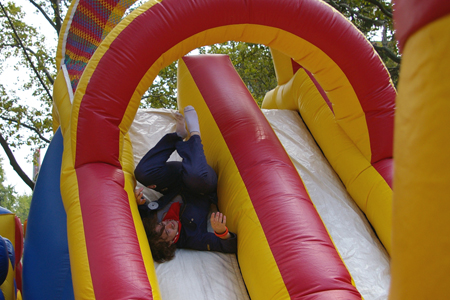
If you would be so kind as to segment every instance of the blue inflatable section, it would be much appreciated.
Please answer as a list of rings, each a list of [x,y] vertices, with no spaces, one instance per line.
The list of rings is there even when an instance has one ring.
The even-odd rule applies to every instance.
[[[23,266],[23,299],[65,299],[69,300],[74,299],[69,256],[68,249],[66,215],[61,196],[60,185],[60,179],[63,149],[63,139],[59,128],[50,144],[43,161],[34,190],[28,218],[24,247]]]
[[[8,254],[9,260],[14,270],[15,267],[15,252],[14,247],[12,243],[9,239],[5,238],[2,239],[6,242],[5,243],[7,248],[7,252]]]
[[[9,261],[8,250],[6,242],[4,238],[0,236],[0,285],[2,285],[5,280],[6,280],[9,269]]]
[[[0,207],[0,214],[11,214],[13,213],[9,210],[3,207]]]

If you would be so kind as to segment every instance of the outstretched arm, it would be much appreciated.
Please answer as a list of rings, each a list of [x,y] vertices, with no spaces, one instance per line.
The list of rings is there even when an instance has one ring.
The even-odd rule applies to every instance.
[[[226,225],[226,216],[219,212],[213,213],[215,212],[213,212],[210,219],[211,225],[216,235],[217,236],[222,239],[229,239],[231,236]]]
[[[143,194],[143,189],[144,189],[142,186],[141,188],[137,188],[135,189],[135,193],[136,201],[138,205],[142,205],[145,204],[146,201]]]

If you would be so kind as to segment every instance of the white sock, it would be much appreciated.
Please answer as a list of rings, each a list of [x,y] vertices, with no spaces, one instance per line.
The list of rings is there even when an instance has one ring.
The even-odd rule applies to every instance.
[[[190,133],[197,132],[199,135],[200,133],[199,123],[198,120],[198,116],[193,106],[186,106],[184,109],[184,114],[187,127]]]
[[[185,120],[184,116],[180,113],[178,112],[176,112],[172,115],[175,117],[176,121],[176,131],[177,135],[183,139],[185,139],[186,138],[188,134],[185,125]]]

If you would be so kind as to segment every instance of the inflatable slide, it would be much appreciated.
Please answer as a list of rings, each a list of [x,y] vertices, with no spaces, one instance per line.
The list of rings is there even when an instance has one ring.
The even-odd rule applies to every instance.
[[[363,215],[346,192],[336,175],[322,155],[296,111],[282,110],[264,110],[264,114],[282,142],[284,148],[301,176],[310,197],[332,237],[348,271],[343,268],[343,272],[350,273],[358,290],[365,299],[386,299],[389,283],[389,265],[387,255]],[[235,255],[208,252],[179,250],[174,261],[154,266],[162,299],[249,299],[239,266],[244,263],[238,262]],[[233,117],[239,115],[239,119],[226,123],[235,124],[241,121],[247,132],[252,131],[249,123],[240,120],[252,110],[251,119],[259,114],[258,136],[263,133],[261,126],[265,126],[268,133],[272,131],[248,92],[244,92],[243,84],[226,56],[215,55],[213,56],[184,57],[180,64],[179,97],[196,106],[202,118],[206,117],[200,108],[204,100],[199,91],[201,78],[192,78],[189,71],[193,69],[207,78],[220,78],[220,85],[216,86],[206,83],[213,92],[214,98],[208,100],[215,101],[221,96],[229,99],[224,107],[240,111],[231,114],[227,109],[222,113]],[[219,174],[219,190],[232,195],[220,195],[219,207],[225,211],[229,200],[240,201],[231,215],[240,214],[239,221],[243,222],[246,215],[250,215],[254,209],[249,204],[249,196],[233,190],[234,181],[239,181],[240,174],[222,174],[236,171],[227,171],[227,165],[234,165],[228,157],[223,163],[214,151],[223,151],[224,147],[208,134],[212,127],[210,121],[202,122],[201,129],[208,158]],[[135,165],[146,152],[151,147],[166,133],[174,130],[174,119],[170,110],[148,110],[138,112],[129,131]],[[264,245],[254,244],[253,238],[249,238],[253,255],[260,253],[261,261],[252,259],[251,263],[261,264],[266,276],[271,275],[266,271],[269,257],[264,251]],[[290,196],[279,194],[265,199],[269,208],[280,206],[289,208]],[[250,265],[243,277],[247,280],[255,276],[254,267]],[[288,236],[292,235],[287,227],[287,218],[275,222],[281,224],[281,230],[287,232]],[[258,143],[251,141],[255,150],[250,152],[254,156],[259,150]],[[309,254],[322,259],[316,252],[320,247],[314,247]],[[332,266],[332,261],[328,258],[321,271]],[[59,261],[60,270],[67,273],[70,269]],[[307,217],[303,212],[294,229],[301,225],[300,220]],[[328,251],[336,255],[333,245],[327,245]],[[318,267],[320,262],[308,258],[308,262],[314,262],[314,268]],[[242,224],[243,227],[251,227],[257,220],[252,220],[250,224]],[[279,184],[272,182],[266,185],[271,189]],[[158,199],[158,195],[147,194],[151,200]],[[342,268],[342,261],[338,259],[333,262]],[[282,246],[289,246],[290,241],[288,237]],[[307,261],[301,263],[302,268],[309,267]],[[313,275],[312,267],[308,268],[308,276]],[[276,162],[273,157],[267,156],[272,164]],[[272,132],[272,143],[278,142]],[[271,167],[265,176],[270,179]],[[304,257],[308,254],[308,249],[304,249]],[[62,274],[52,269],[53,274]],[[210,150],[214,146],[219,150]],[[174,161],[180,157],[173,156]],[[246,143],[242,149],[248,148]],[[322,273],[316,277],[324,277]],[[258,295],[252,297],[264,298]]]
[[[41,171],[33,198],[25,243],[23,293],[24,299],[176,299],[175,292],[182,296],[195,293],[185,287],[180,293],[172,290],[170,264],[155,267],[134,199],[135,180],[133,174],[138,146],[132,140],[132,126],[142,96],[162,68],[179,59],[178,109],[194,104],[200,116],[202,137],[208,162],[219,175],[219,208],[227,215],[229,228],[238,234],[237,262],[230,256],[225,264],[234,275],[215,283],[205,272],[201,294],[209,300],[211,287],[234,281],[232,297],[239,299],[386,299],[389,278],[387,254],[403,249],[405,236],[392,244],[392,190],[394,117],[396,92],[385,67],[369,43],[348,20],[322,1],[316,0],[240,0],[218,1],[163,0],[146,2],[121,21],[121,16],[132,3],[127,0],[104,2],[82,0],[73,2],[64,23],[57,54],[58,74],[54,89],[54,113],[55,137],[47,155],[48,171]],[[294,115],[277,115],[276,121],[298,118],[289,128],[300,126],[298,111],[317,144],[348,193],[358,206],[345,202],[352,212],[348,218],[340,214],[344,209],[334,208],[325,213],[322,209],[340,201],[337,196],[327,197],[323,193],[339,180],[331,185],[320,176],[318,188],[308,184],[309,174],[319,170],[314,166],[306,173],[295,167],[296,157],[287,155],[288,146],[282,144],[267,119],[256,104],[228,61],[222,56],[182,57],[197,47],[233,40],[264,44],[271,47],[277,72],[278,87],[267,94],[262,108],[292,110]],[[397,283],[391,288],[395,295],[402,295],[412,285],[402,281],[408,271],[406,261],[397,265]],[[346,233],[338,233],[328,220],[334,215],[340,227],[353,219],[358,223],[345,225]],[[376,259],[366,265],[367,257],[356,259],[367,247],[374,251],[367,256]],[[322,159],[315,155],[306,159],[306,165]],[[176,262],[191,261],[179,252]],[[420,25],[442,16],[431,14]],[[439,286],[434,292],[438,300],[443,289]],[[347,235],[350,231],[360,236],[354,240]],[[442,3],[434,0],[433,13]],[[376,283],[365,276],[375,273]],[[352,248],[356,241],[364,246]],[[313,196],[316,188],[321,196]],[[403,225],[404,217],[396,221]]]

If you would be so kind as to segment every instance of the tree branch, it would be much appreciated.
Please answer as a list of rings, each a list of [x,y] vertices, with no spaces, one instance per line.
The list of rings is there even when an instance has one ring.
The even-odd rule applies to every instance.
[[[324,1],[337,10],[339,9],[339,5],[332,0],[324,0]]]
[[[27,47],[28,48],[24,48],[28,51],[36,58],[38,62],[38,66],[41,67],[47,78],[53,86],[54,82],[54,80],[51,75],[47,68],[44,66],[42,62],[38,56],[34,51]],[[15,48],[16,47],[20,47],[20,46],[17,42],[14,44],[1,44],[0,46],[1,48],[6,47],[11,47]]]
[[[14,44],[0,44],[0,48],[9,47],[16,47],[20,46],[16,43]]]
[[[62,24],[62,20],[60,15],[60,11],[59,0],[51,0],[53,10],[55,17],[55,24],[58,35],[59,35],[61,28]],[[31,1],[33,0],[29,0]]]
[[[0,1],[0,6],[8,21],[14,33],[16,41],[20,44],[21,48],[22,48],[27,60],[30,64],[32,68],[39,80],[41,84],[47,93],[48,97],[52,99],[51,93],[50,92],[45,84],[42,79],[34,65],[29,56],[17,32],[10,18],[1,2]]]
[[[383,26],[384,24],[384,22],[378,20],[374,20],[367,17],[352,9],[349,5],[343,3],[338,5],[342,6],[340,7],[345,7],[350,13],[354,15],[358,18],[364,21],[374,24],[378,26]]]
[[[59,35],[59,28],[58,30],[57,26],[46,13],[42,8],[42,7],[35,2],[36,1],[30,0],[28,1],[33,4],[43,15],[46,19],[57,32]]]
[[[0,134],[0,143],[9,159],[10,163],[10,164],[19,176],[33,191],[35,184],[20,167],[13,154],[8,144],[1,133]]]
[[[393,16],[392,11],[388,10],[383,4],[376,0],[364,0],[366,1],[372,4],[373,4],[379,8],[385,15],[391,19],[393,18]]]
[[[39,57],[37,55],[34,51],[27,47],[26,50],[33,54],[33,56],[37,59],[38,63],[38,66],[42,68],[42,69],[46,75],[47,79],[51,82],[52,86],[54,84],[54,80],[51,75],[50,73],[47,69],[43,64]]]
[[[38,129],[29,125],[22,123],[19,122],[19,121],[2,116],[0,116],[0,118],[6,121],[10,121],[20,125],[33,131],[36,132],[39,137],[39,138],[48,143],[50,143],[50,141],[43,136],[38,130]]]
[[[374,43],[373,42],[373,47],[375,48],[377,52],[383,52],[393,61],[399,64],[401,63],[401,57],[396,55],[393,51],[388,48],[383,46],[379,46]]]

